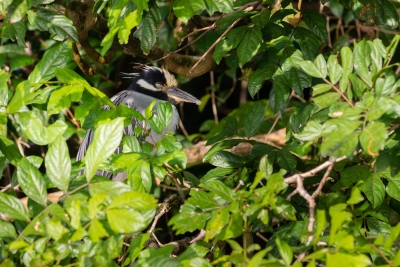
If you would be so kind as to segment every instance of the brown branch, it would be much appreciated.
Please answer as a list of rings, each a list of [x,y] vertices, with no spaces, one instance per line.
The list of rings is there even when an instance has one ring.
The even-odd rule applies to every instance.
[[[318,172],[328,167],[333,163],[336,163],[341,161],[347,158],[347,156],[343,156],[339,158],[338,158],[333,161],[328,160],[322,164],[311,170],[301,174],[296,174],[291,176],[284,179],[287,184],[289,184],[297,182],[297,176],[300,176],[302,179],[311,177],[315,176]]]
[[[164,167],[166,171],[168,176],[172,179],[175,184],[175,185],[178,189],[178,191],[182,200],[185,200],[185,197],[181,187],[180,186],[177,179],[176,178],[173,174],[169,171],[168,166],[167,167],[164,163],[163,166]]]

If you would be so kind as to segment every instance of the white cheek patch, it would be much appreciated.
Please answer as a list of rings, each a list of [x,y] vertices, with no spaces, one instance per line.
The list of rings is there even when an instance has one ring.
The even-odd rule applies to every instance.
[[[143,88],[154,91],[160,91],[156,88],[154,88],[156,87],[150,84],[146,81],[142,79],[141,79],[137,81],[137,84]]]

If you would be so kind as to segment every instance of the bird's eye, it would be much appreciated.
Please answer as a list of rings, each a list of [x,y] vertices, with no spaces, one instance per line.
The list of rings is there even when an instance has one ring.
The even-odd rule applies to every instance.
[[[163,85],[161,82],[157,82],[155,85],[156,88],[161,90],[161,88],[162,90],[164,86]]]

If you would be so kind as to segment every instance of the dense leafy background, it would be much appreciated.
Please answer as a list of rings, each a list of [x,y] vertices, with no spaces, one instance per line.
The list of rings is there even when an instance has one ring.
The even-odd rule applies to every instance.
[[[356,1],[315,1],[181,0],[167,1],[127,0],[109,1],[39,0],[0,1],[2,43],[0,47],[0,163],[3,187],[0,193],[0,266],[329,266],[399,266],[400,170],[399,121],[400,116],[398,34],[398,2],[386,0]],[[176,137],[166,131],[172,111],[170,104],[160,104],[155,115],[152,104],[143,115],[122,105],[114,106],[108,97],[130,85],[119,73],[136,71],[132,62],[162,66],[177,74],[181,87],[197,96],[203,102],[198,108],[187,105],[179,107],[184,127]],[[147,125],[163,137],[158,143],[144,143],[136,136],[123,136],[123,130],[133,117],[145,126],[134,130],[136,135],[147,135]],[[75,162],[75,154],[87,129],[95,130],[94,140],[82,162]],[[123,171],[129,174],[124,182],[114,182],[94,174],[100,169],[115,173]],[[115,156],[112,152],[122,144],[123,153]],[[77,176],[84,169],[85,175]]]

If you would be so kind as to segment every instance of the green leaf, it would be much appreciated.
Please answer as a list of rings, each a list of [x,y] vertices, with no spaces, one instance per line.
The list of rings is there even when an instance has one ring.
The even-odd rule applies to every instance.
[[[20,21],[31,7],[34,1],[30,0],[13,0],[7,9],[7,18],[9,18],[11,24],[12,23],[16,23]]]
[[[8,85],[7,83],[11,75],[12,74],[8,74],[3,70],[1,70],[0,73],[0,106],[7,106],[9,95],[8,89]]]
[[[33,165],[25,158],[21,158],[17,171],[17,175],[18,181],[22,189],[26,195],[30,198],[43,206],[46,206],[47,200],[47,194],[45,181],[38,169]]]
[[[359,1],[355,2],[352,6],[353,10],[353,14],[355,18],[365,22],[367,26],[368,25],[385,25],[391,27],[392,29],[397,28],[399,20],[399,16],[396,9],[390,1],[386,0],[379,1],[377,0],[373,0],[371,1]]]
[[[372,86],[371,75],[369,71],[369,67],[371,63],[371,57],[370,55],[371,51],[370,47],[366,41],[364,40],[363,40],[357,44],[354,49],[354,66],[355,70],[357,73],[368,86]]]
[[[367,126],[362,132],[360,136],[360,143],[362,147],[366,152],[372,156],[378,156],[379,154],[379,150],[383,149],[384,147],[385,142],[387,138],[386,127],[384,123],[380,122],[374,122],[376,123],[368,124]]]
[[[364,198],[361,193],[360,189],[357,187],[353,187],[351,191],[351,196],[346,202],[347,204],[354,205],[359,203],[364,200]]]
[[[345,92],[347,90],[349,83],[349,74],[351,74],[353,70],[353,53],[351,49],[347,46],[343,46],[340,52],[342,68],[343,68],[343,72],[342,77],[339,82],[341,92]]]
[[[298,50],[296,50],[291,54],[287,56],[289,57],[284,58],[284,61],[281,65],[282,70],[286,77],[288,82],[291,87],[299,96],[303,97],[303,89],[311,86],[311,82],[312,78],[303,71],[299,63],[304,60],[302,53]]]
[[[379,96],[387,96],[395,92],[397,87],[396,85],[396,81],[393,73],[391,72],[389,73],[387,73],[385,78],[377,78],[375,84],[376,95]]]
[[[14,166],[17,166],[19,161],[22,159],[22,155],[20,154],[19,150],[14,142],[7,138],[7,137],[0,135],[0,151],[6,156],[7,160],[11,162]]]
[[[90,195],[94,196],[94,195],[102,193],[106,194],[113,198],[127,192],[131,192],[133,190],[132,189],[129,185],[122,183],[111,181],[102,181],[100,182],[92,183],[89,185],[89,189]]]
[[[315,97],[313,97],[313,100],[320,110],[321,109],[322,109],[330,106],[337,102],[340,98],[340,94],[339,94],[335,92],[331,92]]]
[[[215,179],[222,177],[226,177],[225,176],[233,173],[234,171],[233,169],[229,168],[230,169],[225,168],[221,168],[217,167],[209,171],[201,178],[201,182],[203,183],[207,183],[208,180]]]
[[[337,267],[341,265],[341,263],[350,263],[353,265],[351,266],[364,267],[371,266],[371,263],[370,258],[363,254],[348,254],[337,252],[339,253],[327,253],[326,256],[326,266],[329,267]]]
[[[61,134],[65,132],[68,127],[64,121],[58,120],[54,123],[47,127],[43,126],[42,122],[38,115],[32,112],[28,113],[27,111],[22,113],[18,114],[19,121],[22,129],[31,141],[39,145],[46,145],[52,142]]]
[[[319,37],[309,30],[305,28],[300,27],[296,27],[294,31],[294,36],[299,44],[306,60],[314,60],[318,53],[320,45]]]
[[[203,0],[194,0],[190,1],[182,0],[177,0],[173,2],[173,9],[174,13],[182,22],[187,23],[190,18],[201,13],[203,10],[207,9],[207,7]]]
[[[25,40],[26,30],[25,21],[19,21],[15,23],[11,23],[7,18],[3,23],[2,30],[2,37],[7,39],[11,39],[13,42],[17,41],[18,45],[21,47],[26,47]]]
[[[212,215],[211,219],[207,222],[205,238],[205,241],[208,241],[212,239],[228,224],[229,220],[229,213],[228,209],[224,208],[216,210],[212,211]]]
[[[69,62],[72,58],[72,54],[71,45],[69,42],[64,42],[52,47],[45,52],[42,58],[31,73],[28,78],[28,79],[31,84],[35,84],[42,83],[51,79],[55,76],[54,70],[65,67]]]
[[[274,112],[277,113],[281,112],[282,113],[286,107],[287,107],[290,95],[291,89],[289,85],[288,84],[286,77],[280,69],[277,69],[273,77],[274,83],[274,97],[269,97],[273,99],[271,99],[271,105],[273,105]]]
[[[97,218],[94,218],[91,222],[88,232],[90,239],[95,243],[99,241],[100,239],[101,238],[109,236],[109,235],[102,224],[101,223]]]
[[[215,12],[228,13],[233,12],[233,4],[231,0],[204,0],[205,2],[207,11],[211,17]]]
[[[68,147],[61,133],[51,144],[45,157],[46,172],[51,182],[58,188],[67,193],[70,178],[71,170],[71,160],[70,160]]]
[[[293,253],[291,247],[284,241],[277,237],[275,241],[278,249],[279,253],[281,256],[286,265],[286,266],[290,266],[291,263],[293,259]]]
[[[302,13],[302,17],[304,20],[308,28],[316,34],[323,43],[328,43],[328,39],[327,26],[326,27],[327,22],[325,16],[314,10],[308,9],[303,12]]]
[[[157,28],[161,21],[161,16],[160,11],[158,6],[155,2],[154,4],[150,6],[149,11],[145,13],[141,22],[137,29],[133,35],[135,37],[139,39],[141,43],[141,48],[145,54],[149,53],[156,41],[158,34]],[[174,5],[179,1],[174,1]]]
[[[342,156],[352,155],[358,143],[358,138],[359,134],[357,132],[347,133],[344,129],[339,129],[335,134],[328,137],[324,139],[321,145],[321,155],[325,157],[325,156],[329,156],[333,158],[338,158]]]
[[[159,117],[162,123],[164,128],[167,129],[172,119],[172,105],[168,102],[159,102],[157,106],[157,114]]]
[[[390,109],[393,107],[393,103],[389,100],[392,100],[388,97],[379,97],[375,98],[367,114],[366,119],[371,122],[380,118]]]
[[[368,175],[368,177],[362,177],[364,181],[364,183],[359,186],[360,190],[364,193],[373,206],[375,208],[379,207],[383,202],[385,195],[385,187],[382,181],[381,180],[380,175],[375,173],[372,175]]]
[[[11,195],[5,194],[7,193],[0,192],[0,212],[6,216],[17,220],[28,221],[30,220],[29,215],[27,211],[20,200],[17,198]]]
[[[388,186],[386,187],[386,191],[388,194],[390,196],[398,201],[400,201],[400,175],[393,176],[388,172],[382,172],[384,173],[379,173],[386,178],[389,182]]]
[[[211,164],[218,167],[231,168],[238,168],[242,167],[244,163],[243,164],[244,159],[242,157],[238,156],[226,151],[221,151],[217,152],[212,156],[210,160],[210,164]]]
[[[58,68],[55,70],[55,74],[56,76],[61,82],[73,85],[80,85],[86,88],[86,89],[90,89],[91,87],[89,83],[83,78],[75,72],[73,70],[66,68]]]
[[[30,65],[34,63],[35,59],[29,56],[21,55],[20,56],[16,56],[11,59],[10,65],[10,69],[11,71],[16,70],[22,67],[24,67]]]
[[[209,190],[222,198],[229,202],[234,202],[235,200],[235,194],[231,188],[229,188],[219,180],[210,180],[207,184],[203,185],[199,185]]]
[[[221,151],[225,149],[231,148],[238,145],[239,144],[245,142],[247,142],[251,144],[254,144],[254,141],[239,139],[231,139],[229,140],[224,140],[216,144],[205,154],[203,158],[203,162],[207,162],[216,152]]]
[[[121,11],[125,8],[129,1],[130,0],[121,0],[119,1],[115,1],[110,8],[109,12],[108,13],[108,26],[110,29],[115,26],[118,22],[118,20],[120,17]]]
[[[38,92],[31,92],[31,89],[30,84],[28,80],[23,80],[25,81],[20,82],[17,87],[15,93],[11,99],[7,107],[7,113],[15,113],[19,111],[22,106],[27,105],[33,103],[35,98],[38,94]]]
[[[256,94],[257,94],[264,82],[268,79],[270,79],[275,72],[276,68],[276,65],[272,64],[267,64],[257,69],[250,77],[248,84],[248,89],[250,94],[253,99]]]
[[[150,163],[146,160],[138,160],[138,161],[131,163],[128,170],[128,179],[129,183],[134,190],[142,192],[150,192],[153,184],[153,178],[151,172],[151,167]],[[160,159],[161,162],[165,162],[163,161]]]
[[[108,207],[109,209],[116,208],[131,208],[135,209],[139,211],[144,211],[148,210],[152,211],[156,209],[157,200],[151,195],[146,193],[138,192],[134,192],[130,191],[132,192],[125,192],[116,196],[113,200]]]
[[[244,131],[247,138],[249,138],[253,136],[257,131],[260,127],[264,119],[264,113],[265,107],[263,102],[256,102],[256,104],[252,106],[246,115],[244,121]]]
[[[313,62],[306,60],[308,61],[303,61],[299,62],[299,64],[303,71],[309,75],[313,77],[320,78],[325,78],[325,77],[321,69],[319,69]]]
[[[54,239],[54,241],[58,241],[64,234],[69,233],[69,229],[65,228],[61,223],[61,221],[56,219],[53,217],[52,219],[45,222],[46,232],[50,238]]]
[[[59,41],[63,41],[66,39],[71,38],[74,42],[79,43],[79,40],[77,32],[71,20],[62,14],[54,12],[43,10],[34,11],[30,10],[27,12],[29,21],[32,26],[37,28],[42,31],[48,31],[53,35],[53,39]]]
[[[295,137],[300,140],[304,141],[308,141],[313,140],[320,137],[321,136],[323,132],[323,128],[321,124],[320,124],[315,121],[311,121],[309,122],[308,122],[304,129],[298,134],[295,134]]]
[[[147,225],[144,223],[145,219],[142,214],[136,211],[128,209],[107,209],[106,212],[107,220],[112,230],[117,233],[132,233],[142,231]]]
[[[80,100],[81,99],[84,88],[82,85],[72,85],[68,86],[65,86],[58,90],[56,90],[52,92],[48,101],[47,108],[49,115],[59,113],[62,109],[69,108],[71,104],[71,102],[76,102]]]
[[[230,31],[225,37],[225,38],[220,41],[215,48],[213,55],[213,59],[215,60],[217,64],[219,64],[224,55],[232,49],[236,48],[242,40],[243,40],[244,36],[249,28],[245,26],[241,26]]]
[[[370,169],[369,166],[363,165],[358,165],[350,167],[349,167],[345,169],[341,172],[341,180],[340,178],[341,183],[344,187],[348,188],[353,184],[357,183],[358,181],[363,180],[365,181],[370,179],[370,178],[373,174]]]
[[[1,238],[5,238],[9,237],[15,239],[17,238],[17,234],[15,229],[12,223],[6,221],[0,220],[0,229],[2,229],[1,233],[0,231],[0,236]],[[0,198],[1,199],[1,196]],[[1,200],[0,201],[1,203]]]
[[[256,54],[258,51],[261,45],[262,41],[262,37],[261,30],[258,26],[254,25],[254,26],[248,28],[248,29],[245,35],[241,41],[237,49],[237,53],[239,60],[239,66],[242,68],[244,64],[251,60]]]
[[[89,147],[86,154],[85,159],[85,169],[87,181],[90,181],[93,177],[101,163],[103,163],[107,158],[111,156],[119,145],[122,139],[124,124],[123,125],[124,118],[117,118],[109,122],[102,124],[97,128],[95,132],[93,141]]]
[[[327,65],[327,69],[329,74],[330,80],[332,84],[336,84],[339,81],[342,76],[343,72],[343,68],[339,65],[337,57],[337,55],[330,55],[328,59]]]

